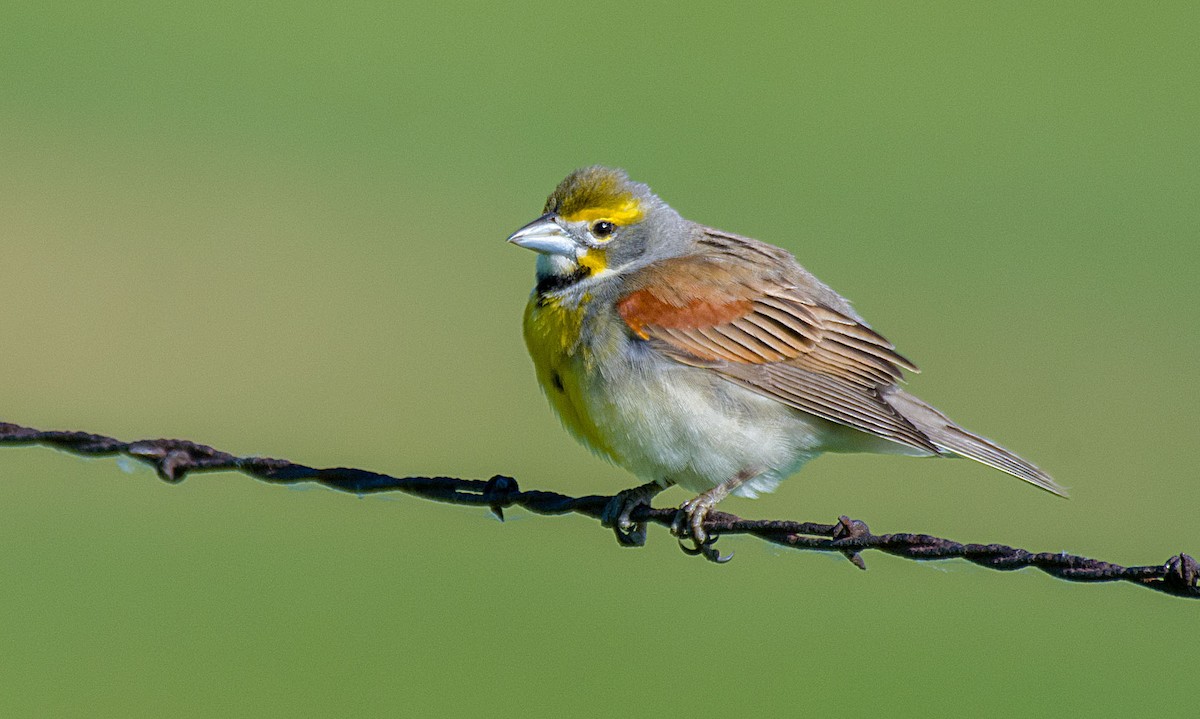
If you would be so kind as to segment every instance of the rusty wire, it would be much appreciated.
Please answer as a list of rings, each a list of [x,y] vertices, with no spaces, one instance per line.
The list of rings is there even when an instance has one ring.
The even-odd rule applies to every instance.
[[[177,484],[190,472],[237,471],[267,482],[279,484],[314,482],[337,490],[359,494],[398,491],[439,502],[487,507],[502,520],[504,508],[518,506],[536,514],[555,515],[578,513],[598,520],[612,497],[597,495],[573,497],[553,492],[520,489],[514,478],[498,475],[486,481],[443,477],[396,477],[355,468],[315,468],[280,459],[237,456],[184,439],[154,439],[125,442],[102,435],[69,431],[46,431],[0,422],[0,445],[41,445],[84,456],[127,456],[153,466],[162,480]],[[865,550],[878,550],[894,556],[920,561],[960,558],[990,569],[1006,571],[1032,567],[1064,580],[1076,582],[1129,582],[1174,596],[1200,599],[1200,565],[1188,554],[1177,554],[1162,564],[1129,567],[1064,553],[1036,553],[1000,544],[966,544],[924,534],[903,533],[874,535],[863,522],[842,517],[834,524],[769,520],[747,520],[715,510],[708,515],[703,525],[710,535],[748,534],[769,542],[797,549],[842,553],[861,569],[867,568],[859,553]],[[640,507],[631,515],[634,520],[670,527],[678,511],[673,508]]]

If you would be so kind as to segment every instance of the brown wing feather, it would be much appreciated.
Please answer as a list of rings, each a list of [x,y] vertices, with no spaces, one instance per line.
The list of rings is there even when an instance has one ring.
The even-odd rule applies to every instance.
[[[845,301],[803,270],[783,251],[756,243],[757,252],[721,252],[734,242],[755,242],[723,233],[708,234],[717,251],[662,261],[629,276],[629,291],[617,302],[617,311],[637,337],[654,343],[663,354],[682,363],[707,367],[748,388],[815,415],[935,453],[939,448],[883,399],[881,389],[893,386],[906,369],[916,371],[916,366],[897,352],[892,344],[861,321]]]

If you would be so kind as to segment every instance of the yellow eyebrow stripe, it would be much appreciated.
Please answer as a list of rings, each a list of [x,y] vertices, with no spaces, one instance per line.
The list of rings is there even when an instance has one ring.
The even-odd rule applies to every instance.
[[[565,221],[570,222],[606,220],[620,226],[632,224],[641,220],[644,215],[637,201],[629,201],[617,206],[599,207],[590,207],[562,216]]]

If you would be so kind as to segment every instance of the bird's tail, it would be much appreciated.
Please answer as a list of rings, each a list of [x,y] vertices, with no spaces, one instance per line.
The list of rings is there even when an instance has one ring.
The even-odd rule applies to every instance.
[[[921,431],[942,453],[957,455],[969,458],[1003,471],[1059,496],[1066,497],[1067,491],[1055,482],[1051,477],[1034,465],[988,439],[974,434],[960,427],[940,412],[917,398],[897,388],[884,397],[885,401]]]

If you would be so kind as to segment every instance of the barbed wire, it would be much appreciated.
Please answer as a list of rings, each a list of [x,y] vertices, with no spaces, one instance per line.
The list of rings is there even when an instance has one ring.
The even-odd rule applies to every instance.
[[[189,440],[153,439],[125,442],[108,436],[76,431],[44,431],[0,421],[0,445],[41,445],[83,456],[127,456],[152,466],[162,480],[176,484],[193,472],[236,471],[276,485],[311,482],[358,495],[397,491],[444,503],[487,507],[503,521],[505,508],[520,507],[540,515],[581,514],[598,520],[613,497],[600,495],[574,497],[548,491],[521,490],[513,477],[497,475],[485,481],[445,477],[397,477],[355,468],[316,468],[281,459],[236,456]],[[842,553],[862,570],[866,567],[860,553],[869,549],[916,561],[960,558],[990,569],[1009,571],[1031,567],[1064,580],[1075,582],[1128,582],[1177,597],[1200,598],[1200,565],[1189,554],[1177,554],[1161,565],[1125,566],[1065,553],[1036,553],[1000,544],[966,544],[925,534],[901,533],[874,535],[865,523],[843,516],[833,524],[771,520],[747,520],[724,512],[710,511],[703,524],[709,535],[744,534],[794,549]],[[671,527],[679,510],[642,506],[633,511],[632,520]],[[716,559],[715,550],[705,555]]]

